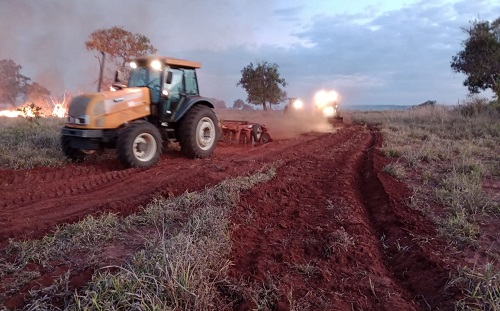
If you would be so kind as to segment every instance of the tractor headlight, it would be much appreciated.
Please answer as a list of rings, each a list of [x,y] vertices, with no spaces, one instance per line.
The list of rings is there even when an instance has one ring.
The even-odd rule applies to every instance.
[[[336,102],[338,100],[338,96],[337,92],[333,91],[329,91],[321,90],[316,93],[314,99],[315,103],[319,108],[323,107],[332,102]]]
[[[89,115],[83,115],[81,116],[76,117],[68,116],[67,118],[67,122],[71,124],[84,125],[88,125],[90,120],[90,119]]]
[[[161,70],[161,62],[158,60],[153,60],[151,63],[151,68],[155,70]]]
[[[130,67],[133,69],[137,68],[137,63],[133,62],[130,62]]]
[[[299,99],[298,99],[294,101],[293,104],[293,108],[299,110],[303,108],[303,102]]]

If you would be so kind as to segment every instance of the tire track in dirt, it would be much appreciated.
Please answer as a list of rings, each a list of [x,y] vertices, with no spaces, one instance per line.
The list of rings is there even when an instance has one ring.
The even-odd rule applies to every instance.
[[[299,146],[318,139],[318,135],[305,135],[305,136],[254,147],[246,146],[219,146],[211,159],[197,160],[186,159],[177,151],[162,155],[161,161],[154,167],[147,169],[124,169],[117,160],[108,160],[92,163],[71,164],[63,168],[39,168],[31,170],[0,170],[0,245],[5,244],[8,238],[36,238],[54,229],[56,225],[78,221],[90,214],[95,215],[107,212],[111,212],[123,215],[134,213],[151,201],[156,195],[173,196],[188,191],[196,191],[215,184],[227,178],[253,173],[265,164],[276,161],[282,153],[294,152]]]
[[[410,266],[415,265],[414,258],[427,258],[427,252],[414,247],[415,256],[407,259],[403,256],[394,261],[380,242],[380,233],[388,223],[382,221],[383,217],[397,218],[401,213],[390,216],[393,212],[388,203],[393,198],[402,198],[406,193],[397,190],[389,196],[377,178],[376,171],[368,165],[373,156],[372,150],[377,143],[369,129],[354,125],[332,136],[324,135],[322,140],[312,142],[303,148],[299,157],[287,161],[273,181],[250,190],[242,199],[234,214],[231,284],[221,289],[229,301],[235,303],[235,310],[246,310],[255,306],[255,301],[261,299],[270,309],[287,310],[292,308],[318,310],[419,310],[423,304],[417,294],[426,295],[432,291],[440,292],[442,283],[432,284],[423,282],[414,284],[415,279],[404,280],[405,272]],[[432,258],[421,263],[421,271],[427,269],[426,274],[439,273],[438,277],[427,282],[435,282],[444,270],[437,269]],[[266,288],[251,294],[233,289],[242,281]],[[436,293],[436,300],[431,300],[432,306],[444,309],[452,305],[447,298],[438,299]],[[393,237],[395,242],[407,228],[403,225]],[[414,235],[427,233],[415,229]],[[267,293],[268,297],[262,297],[262,293]],[[394,222],[395,226],[402,224]]]
[[[405,201],[411,196],[411,191],[402,183],[381,172],[388,162],[375,147],[382,147],[382,141],[381,132],[371,129],[373,148],[368,149],[361,165],[362,188],[360,192],[370,219],[382,244],[383,250],[386,256],[386,262],[400,282],[420,305],[423,310],[454,310],[453,303],[460,291],[450,287],[445,291],[450,274],[457,265],[455,259],[445,253],[449,246],[446,241],[439,238],[434,225],[430,220],[420,213],[409,209]]]

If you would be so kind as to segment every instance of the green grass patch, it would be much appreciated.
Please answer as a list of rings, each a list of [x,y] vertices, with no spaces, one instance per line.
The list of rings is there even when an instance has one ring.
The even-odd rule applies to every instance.
[[[464,288],[464,298],[457,302],[456,306],[456,310],[500,310],[500,272],[494,270],[494,265],[489,263],[481,267],[476,267],[472,268],[464,267],[460,269],[458,275],[450,283],[450,285],[457,285]]]

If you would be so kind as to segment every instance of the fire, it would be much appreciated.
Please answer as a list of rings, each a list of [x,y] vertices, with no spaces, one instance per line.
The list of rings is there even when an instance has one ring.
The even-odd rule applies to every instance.
[[[59,118],[65,118],[67,115],[67,96],[65,92],[62,102],[56,99],[50,98],[52,106],[52,109],[43,107],[47,107],[48,103],[46,102],[38,103],[42,108],[39,114],[40,118],[41,117],[51,116]],[[35,117],[35,113],[27,102],[20,110],[0,110],[0,117],[8,117],[13,118],[20,117],[31,118]]]
[[[58,103],[54,102],[55,101],[51,98],[52,103],[54,106],[54,107],[52,111],[52,116],[61,118],[65,118],[67,115],[67,111],[66,94],[65,92],[62,102]]]
[[[56,117],[63,118],[65,117],[67,112],[66,108],[63,107],[62,104],[56,104],[53,110],[52,115]]]
[[[26,106],[21,113],[24,117],[33,118],[36,116],[35,112],[33,110],[30,106]]]
[[[9,117],[14,118],[22,115],[22,112],[18,111],[7,110],[3,110],[1,111],[0,112],[0,117]]]

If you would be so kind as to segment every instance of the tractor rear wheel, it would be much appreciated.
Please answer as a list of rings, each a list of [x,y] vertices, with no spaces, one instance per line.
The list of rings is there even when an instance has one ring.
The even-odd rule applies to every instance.
[[[204,105],[199,104],[192,107],[186,114],[181,122],[179,129],[179,135],[178,139],[180,143],[182,152],[187,156],[191,158],[207,158],[212,154],[215,148],[218,132],[218,120],[213,110],[209,107]]]
[[[144,122],[130,125],[119,135],[117,142],[118,157],[127,167],[145,168],[150,167],[157,163],[158,160],[162,151],[162,142],[161,135],[158,129],[151,123]]]

